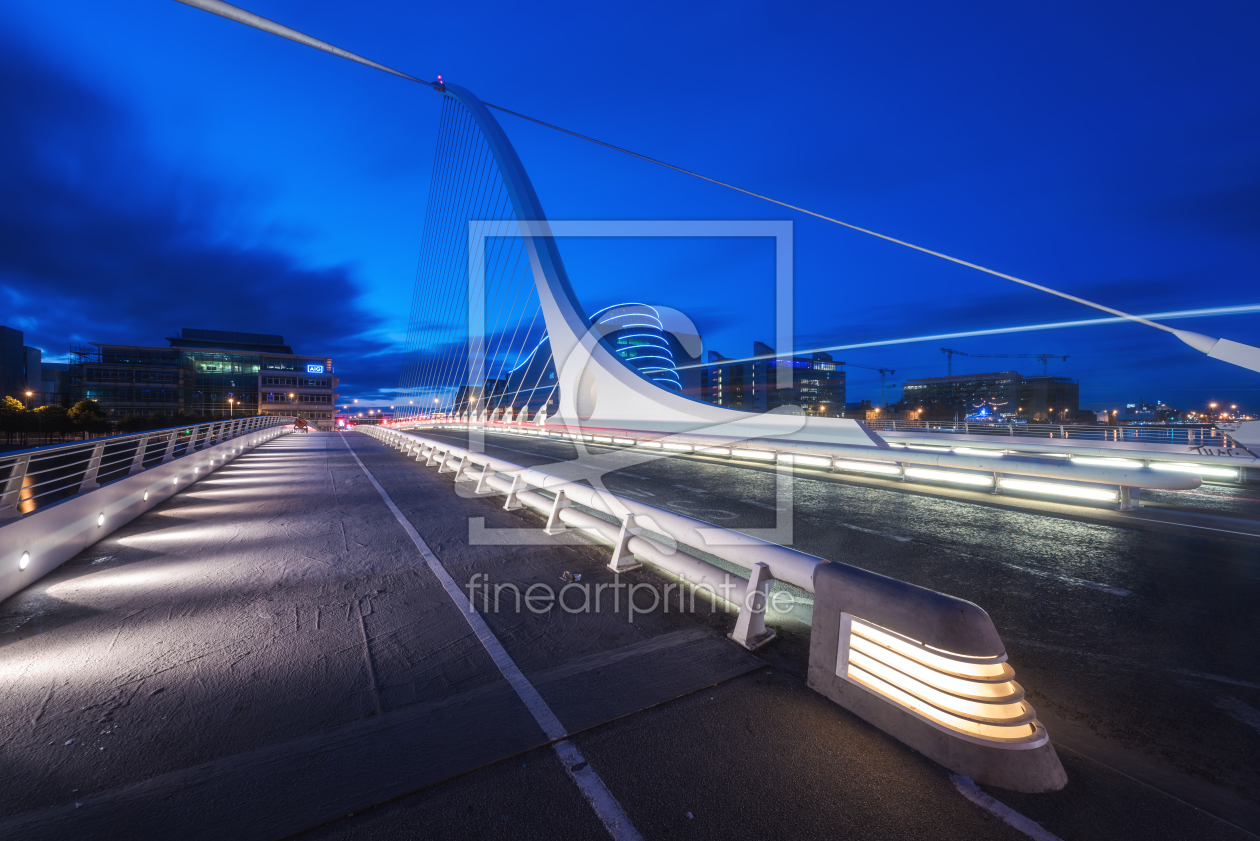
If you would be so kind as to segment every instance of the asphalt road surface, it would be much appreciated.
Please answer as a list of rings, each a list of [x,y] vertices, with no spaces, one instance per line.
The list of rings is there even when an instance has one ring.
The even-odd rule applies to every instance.
[[[807,627],[780,617],[781,638],[754,657],[725,639],[735,616],[699,603],[694,613],[484,611],[487,633],[556,717],[584,765],[567,762],[399,520],[409,524],[460,588],[476,573],[505,584],[561,586],[564,571],[591,583],[611,583],[606,549],[581,542],[510,546],[469,545],[470,517],[492,528],[538,527],[537,515],[501,511],[501,500],[460,498],[451,481],[362,434],[287,435],[246,454],[115,533],[0,607],[0,837],[373,838],[608,838],[607,823],[576,782],[592,774],[642,838],[1026,838],[958,793],[948,772],[805,688]],[[1054,506],[973,499],[965,494],[908,492],[889,483],[838,481],[821,474],[792,480],[794,545],[977,601],[993,615],[1020,679],[1055,740],[1072,782],[1053,796],[989,792],[1063,838],[1246,838],[1255,829],[1260,670],[1253,655],[1258,553],[1248,537],[1193,537],[1159,524],[1068,519]],[[780,516],[772,472],[695,458],[645,463],[608,484],[728,527],[768,527]],[[526,464],[574,457],[572,445],[503,436],[501,456]],[[622,576],[628,583],[660,584],[648,567]],[[396,518],[366,472],[397,505]]]

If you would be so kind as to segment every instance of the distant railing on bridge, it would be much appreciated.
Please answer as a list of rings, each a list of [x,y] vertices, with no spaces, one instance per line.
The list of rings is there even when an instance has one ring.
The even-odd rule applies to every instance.
[[[1208,424],[1179,424],[1140,426],[1028,423],[971,422],[898,420],[865,420],[866,425],[875,431],[920,431],[924,432],[1087,440],[1197,446],[1231,447],[1236,445],[1228,435]]]
[[[67,444],[32,448],[0,456],[0,522],[27,514],[57,502],[100,487],[107,483],[190,454],[249,432],[292,423],[293,417],[260,415],[95,439]]]

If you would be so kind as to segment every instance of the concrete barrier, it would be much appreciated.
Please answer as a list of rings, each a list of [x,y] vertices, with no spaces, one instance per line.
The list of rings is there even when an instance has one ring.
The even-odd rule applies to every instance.
[[[14,519],[0,522],[0,600],[5,599],[41,578],[83,550],[240,454],[290,430],[277,426],[246,433],[177,459],[150,468]]]
[[[1062,789],[1068,780],[1047,734],[1015,678],[998,633],[987,613],[973,603],[843,564],[827,563],[816,568],[808,685],[895,738],[951,770],[981,783],[1023,792],[1044,792]]]

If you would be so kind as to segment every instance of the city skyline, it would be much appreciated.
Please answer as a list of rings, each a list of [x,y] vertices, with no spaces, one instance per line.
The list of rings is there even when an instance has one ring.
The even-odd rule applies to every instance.
[[[1158,10],[1137,23],[1109,8],[1091,11],[1094,33],[1064,33],[1064,55],[1022,57],[982,36],[1015,32],[1032,18],[990,19],[972,7],[945,21],[921,18],[900,42],[879,12],[830,11],[819,29],[841,39],[847,50],[824,49],[792,13],[762,21],[750,5],[717,25],[781,69],[769,75],[729,46],[704,45],[675,57],[665,85],[628,85],[624,59],[677,45],[674,28],[620,30],[590,10],[560,25],[614,51],[608,59],[585,46],[572,57],[585,72],[563,74],[559,58],[540,58],[541,86],[508,71],[510,33],[491,25],[482,44],[427,37],[411,9],[383,6],[350,19],[336,11],[275,2],[256,9],[408,71],[460,80],[493,101],[749,187],[1139,313],[1245,305],[1257,264],[1253,141],[1260,131],[1246,91],[1260,75],[1254,60],[1221,47],[1235,36],[1207,13],[1187,22]],[[423,89],[172,4],[131,3],[108,9],[70,3],[65,17],[36,8],[6,11],[15,42],[4,59],[8,159],[16,164],[4,181],[9,238],[0,275],[9,321],[54,360],[79,341],[149,343],[179,324],[279,332],[343,359],[347,393],[378,406],[393,400],[427,187],[438,100]],[[855,344],[922,334],[1091,318],[1084,309],[664,171],[504,116],[552,218],[659,218],[686,212],[698,218],[792,218],[796,225],[797,347]],[[769,249],[761,242],[565,242],[560,246],[587,311],[629,300],[674,306],[693,316],[708,348],[732,355],[770,332],[768,307],[745,305],[770,296]],[[1140,325],[1120,324],[972,339],[972,353],[1054,353],[1071,357],[1053,373],[1080,379],[1086,405],[1152,399],[1189,407],[1216,400],[1254,401],[1260,376],[1209,359]],[[900,378],[937,376],[945,371],[937,344],[922,343],[852,351],[847,362],[897,367]],[[1260,344],[1260,315],[1180,320],[1178,327]],[[981,51],[948,63],[926,40],[935,24]],[[876,397],[879,378],[854,371],[853,397]],[[704,67],[717,58],[744,77],[714,76]],[[857,25],[876,36],[861,45],[844,35]],[[819,48],[787,50],[788,33]],[[173,72],[150,74],[155,61]]]

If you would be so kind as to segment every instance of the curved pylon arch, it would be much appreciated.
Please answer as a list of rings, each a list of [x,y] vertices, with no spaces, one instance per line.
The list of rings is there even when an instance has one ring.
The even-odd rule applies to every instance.
[[[511,202],[530,263],[549,337],[558,380],[559,412],[555,420],[564,425],[665,433],[705,432],[728,439],[785,438],[871,446],[887,446],[858,420],[738,411],[694,400],[651,382],[628,368],[600,341],[573,289],[538,196],[513,145],[488,108],[470,90],[446,83],[444,93],[461,104],[475,120],[493,156]]]

